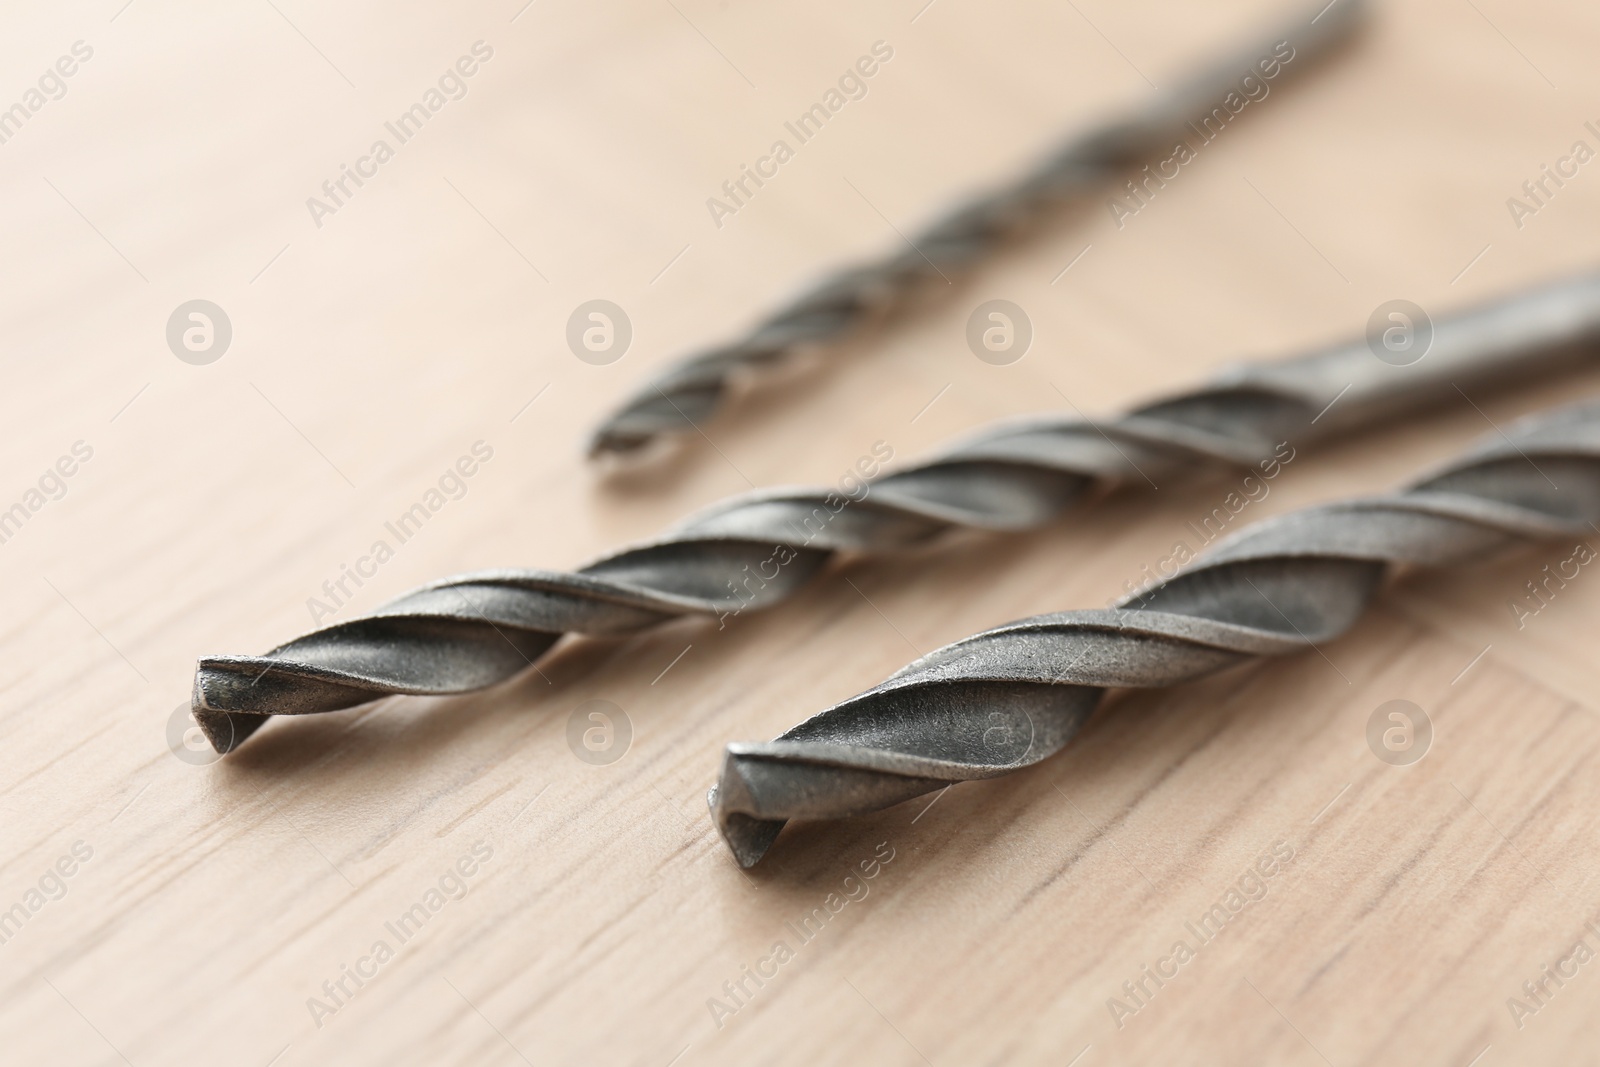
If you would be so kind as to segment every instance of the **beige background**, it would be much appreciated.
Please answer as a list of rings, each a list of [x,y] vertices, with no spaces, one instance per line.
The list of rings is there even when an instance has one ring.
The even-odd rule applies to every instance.
[[[1357,49],[1251,111],[1120,232],[1100,204],[1059,218],[903,323],[879,331],[713,423],[677,466],[630,486],[604,483],[580,459],[582,435],[620,395],[693,345],[728,334],[842,256],[887,248],[940,206],[1249,30],[1274,4],[1088,0],[1066,5],[725,3],[341,5],[103,0],[8,11],[0,44],[0,105],[10,105],[77,39],[95,54],[0,152],[0,310],[5,322],[1,506],[81,439],[94,456],[0,551],[0,907],[10,907],[78,840],[94,854],[0,951],[0,1059],[23,1064],[680,1063],[1587,1063],[1600,980],[1591,962],[1518,1030],[1505,1001],[1569,950],[1600,906],[1594,855],[1598,579],[1585,574],[1519,632],[1506,602],[1566,546],[1393,588],[1356,633],[1314,654],[1114,705],[1059,759],[853,823],[796,830],[748,877],[727,858],[702,802],[726,740],[767,737],[944,642],[1026,613],[1106,603],[1222,491],[1173,483],[1026,537],[982,539],[824,579],[787,608],[728,627],[686,623],[623,642],[578,644],[510,684],[465,700],[410,700],[269,727],[231,759],[201,768],[173,757],[163,735],[201,653],[259,652],[308,628],[311,598],[479,439],[495,457],[341,612],[345,618],[436,575],[496,565],[570,566],[749,485],[834,481],[879,438],[908,459],[988,419],[1063,406],[1103,413],[1199,379],[1216,367],[1357,333],[1378,303],[1403,296],[1435,312],[1592,264],[1600,175],[1592,164],[1519,230],[1504,203],[1598,120],[1600,10],[1565,0],[1393,0]],[[1374,437],[1297,458],[1252,516],[1396,483],[1490,429],[1464,402]],[[703,203],[880,38],[896,54],[855,102],[720,230]],[[1296,852],[1266,893],[1119,1030],[1106,1005],[1274,842]],[[495,51],[455,100],[320,229],[304,204],[479,39]],[[493,856],[417,938],[320,1028],[306,1005],[478,841]],[[706,1006],[883,841],[896,858],[720,1030]],[[979,363],[961,337],[971,307],[996,296],[1022,304],[1037,328],[1032,352],[1009,368]],[[1408,769],[1379,763],[1363,740],[1368,714],[1392,697],[1417,701],[1435,722],[1434,749]],[[636,333],[625,359],[604,368],[578,362],[561,339],[571,309],[599,296],[624,306]],[[567,750],[568,713],[596,696],[627,709],[634,742],[619,763],[590,767]],[[168,314],[198,296],[225,308],[235,337],[220,362],[190,367],[165,347]],[[1475,401],[1497,422],[1556,399],[1600,391],[1596,375]]]

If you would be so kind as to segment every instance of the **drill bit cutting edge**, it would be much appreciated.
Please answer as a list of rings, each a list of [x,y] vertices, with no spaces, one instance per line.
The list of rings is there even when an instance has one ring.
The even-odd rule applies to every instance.
[[[1224,99],[1246,100],[1267,89],[1263,78],[1301,72],[1348,40],[1365,16],[1364,0],[1345,0],[1325,5],[1320,1],[1277,29],[1152,99],[1126,116],[1075,137],[1022,177],[960,205],[906,241],[907,247],[872,261],[844,267],[755,323],[742,337],[688,358],[651,379],[596,430],[589,445],[590,456],[632,454],[666,435],[689,433],[727,399],[735,379],[771,365],[798,350],[836,342],[870,318],[902,304],[927,281],[949,278],[1065,203],[1097,194],[1123,173],[1193,140],[1205,143],[1232,118]]]
[[[882,476],[850,502],[824,489],[773,489],[731,497],[653,540],[614,553],[573,572],[506,569],[447,578],[406,594],[366,616],[330,625],[257,656],[210,656],[197,663],[192,704],[194,718],[218,752],[231,751],[274,715],[330,712],[397,694],[449,694],[489,687],[526,669],[565,634],[628,634],[686,614],[719,615],[769,607],[794,594],[837,554],[880,555],[910,548],[958,526],[1007,531],[1035,528],[1111,490],[1177,474],[1229,470],[1265,459],[1284,440],[1297,446],[1376,424],[1459,395],[1456,389],[1549,373],[1593,356],[1600,344],[1600,273],[1559,282],[1435,323],[1426,357],[1405,367],[1379,361],[1364,339],[1283,362],[1244,365],[1200,388],[1100,423],[1060,415],[999,424],[922,463]]]
[[[1068,611],[1019,620],[967,637],[917,660],[874,688],[815,715],[770,742],[730,744],[708,802],[722,836],[742,868],[759,862],[789,819],[835,819],[876,811],[960,781],[997,777],[1035,764],[1062,750],[1110,689],[1175,686],[1260,657],[1294,654],[1338,637],[1354,625],[1396,567],[1456,567],[1515,545],[1593,534],[1600,519],[1600,401],[1525,419],[1444,469],[1398,493],[1315,506],[1264,521],[1227,539],[1189,568],[1111,609]]]

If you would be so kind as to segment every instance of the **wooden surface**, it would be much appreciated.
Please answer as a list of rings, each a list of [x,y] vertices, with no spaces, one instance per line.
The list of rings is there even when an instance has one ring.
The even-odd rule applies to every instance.
[[[0,948],[0,1044],[6,1064],[676,1064],[1591,1063],[1600,963],[1588,962],[1520,1020],[1506,1004],[1548,966],[1598,950],[1596,723],[1600,581],[1587,570],[1520,631],[1509,602],[1569,545],[1391,589],[1357,632],[1313,654],[1112,705],[1065,754],[1030,770],[845,824],[792,829],[758,870],[741,875],[711,828],[703,798],[727,740],[766,738],[950,639],[1029,613],[1108,602],[1226,489],[1171,483],[1029,536],[982,539],[825,578],[786,608],[726,628],[686,622],[626,641],[577,643],[518,680],[468,699],[410,699],[268,727],[227,761],[195,767],[170,753],[164,734],[201,653],[257,653],[310,627],[308,604],[479,440],[494,457],[339,610],[345,618],[434,576],[490,566],[571,566],[749,485],[835,481],[879,439],[907,459],[991,418],[1074,405],[1093,415],[1193,382],[1219,366],[1356,334],[1379,303],[1405,297],[1435,312],[1592,264],[1600,175],[1590,164],[1518,228],[1505,201],[1594,132],[1600,10],[1563,0],[1393,0],[1356,50],[1259,104],[1119,231],[1102,204],[1067,214],[910,315],[716,421],[676,467],[629,486],[600,481],[579,458],[582,435],[621,394],[694,344],[726,335],[840,258],[890,247],[937,208],[1254,27],[1271,3],[1080,0],[1076,5],[627,3],[199,4],[103,0],[6,12],[0,105],[18,100],[79,39],[94,51],[0,150],[5,508],[81,440],[93,454],[0,550],[4,651],[0,666],[0,909],[21,902],[29,918]],[[1247,518],[1397,483],[1518,413],[1600,388],[1594,375],[1461,402],[1368,439],[1299,455]],[[880,39],[895,52],[855,101],[719,230],[704,203]],[[493,52],[454,99],[320,227],[305,203],[481,39]],[[1147,1001],[1124,993],[1275,845],[1283,856],[1249,904]],[[978,362],[962,340],[970,309],[997,296],[1024,306],[1037,329],[1031,353],[1011,367]],[[1368,716],[1390,698],[1416,701],[1434,722],[1433,749],[1409,768],[1380,763],[1364,741]],[[567,315],[594,297],[625,307],[635,339],[619,363],[591,367],[565,349]],[[232,320],[232,346],[209,366],[179,362],[163,337],[174,307],[214,300]],[[619,762],[590,766],[568,750],[568,715],[596,697],[625,709],[633,741]],[[724,992],[781,940],[793,955],[740,1002]],[[847,890],[857,895],[803,944],[790,925]],[[377,973],[333,1010],[323,986],[356,965]],[[441,905],[404,946],[385,925],[430,899]],[[870,881],[844,881],[876,853],[893,854]]]

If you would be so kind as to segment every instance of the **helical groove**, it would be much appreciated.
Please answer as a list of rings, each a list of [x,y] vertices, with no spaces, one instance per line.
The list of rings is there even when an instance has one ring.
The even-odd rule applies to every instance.
[[[808,719],[771,741],[728,745],[718,782],[707,797],[717,826],[740,866],[760,861],[788,819],[837,819],[875,811],[960,781],[1002,776],[1059,753],[1110,689],[1172,687],[1256,658],[1295,654],[1340,636],[1355,624],[1392,571],[1460,566],[1515,546],[1572,538],[1582,542],[1600,531],[1600,403],[1591,402],[1528,419],[1492,437],[1458,461],[1401,491],[1307,508],[1258,523],[1226,539],[1186,569],[1110,609],[1066,611],[1023,619],[972,635],[915,661],[879,685]]]
[[[959,527],[1011,532],[1036,528],[1111,491],[1243,467],[1446,400],[1460,401],[1459,388],[1533,377],[1591,359],[1600,346],[1600,275],[1585,275],[1536,288],[1435,323],[1427,358],[1404,367],[1377,360],[1364,341],[1231,370],[1211,383],[1099,422],[1060,414],[994,424],[941,454],[846,489],[785,488],[729,497],[656,538],[614,553],[573,571],[509,570],[464,574],[416,589],[364,616],[332,624],[257,656],[209,656],[197,663],[192,714],[218,751],[231,751],[273,715],[327,712],[401,693],[433,695],[464,692],[495,684],[528,668],[565,633],[610,636],[632,633],[684,615],[727,616],[770,607],[788,598],[840,554],[866,558],[897,553]],[[870,458],[873,471],[891,450],[885,444]]]

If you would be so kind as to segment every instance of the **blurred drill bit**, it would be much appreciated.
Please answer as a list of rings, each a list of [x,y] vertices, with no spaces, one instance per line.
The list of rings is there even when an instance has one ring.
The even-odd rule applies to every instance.
[[[1298,74],[1351,37],[1364,16],[1365,0],[1318,1],[1315,7],[1300,13],[1268,35],[1169,90],[1158,93],[1139,110],[1073,139],[1017,180],[964,203],[905,242],[910,246],[872,261],[843,268],[755,323],[743,337],[685,359],[651,380],[597,429],[590,442],[590,455],[634,453],[663,436],[690,432],[728,398],[734,379],[777,362],[796,350],[837,342],[869,318],[901,305],[928,280],[947,280],[1063,204],[1100,194],[1117,176],[1188,139],[1192,127],[1210,116],[1245,75],[1260,76],[1256,65],[1285,40],[1294,49],[1293,62],[1283,66],[1283,74]]]
[[[1353,626],[1395,567],[1456,567],[1512,546],[1593,534],[1600,519],[1600,403],[1592,402],[1523,420],[1440,472],[1398,493],[1312,507],[1261,522],[1218,544],[1190,568],[1113,608],[1039,615],[986,630],[924,656],[872,689],[826,710],[769,742],[729,744],[718,783],[707,796],[717,827],[742,868],[758,863],[788,819],[833,819],[876,811],[960,781],[997,777],[1035,764],[1064,748],[1111,687],[1156,688],[1181,684],[1259,657],[1294,654],[1335,638]]]
[[[685,615],[726,615],[768,607],[792,595],[838,554],[881,555],[907,550],[957,526],[1009,531],[1034,528],[1113,489],[1251,465],[1270,456],[1280,441],[1301,447],[1339,432],[1363,428],[1447,399],[1459,402],[1457,388],[1536,376],[1592,356],[1600,342],[1600,275],[1589,275],[1534,290],[1433,325],[1425,358],[1404,367],[1381,362],[1364,339],[1285,362],[1245,365],[1199,389],[1103,422],[1058,416],[999,424],[941,455],[865,484],[858,500],[825,489],[775,489],[731,497],[654,540],[618,552],[572,572],[509,570],[462,575],[422,587],[360,618],[330,625],[256,657],[214,656],[199,660],[193,692],[193,715],[218,751],[230,751],[273,715],[333,711],[396,694],[455,694],[496,684],[526,669],[565,633],[617,636]]]

